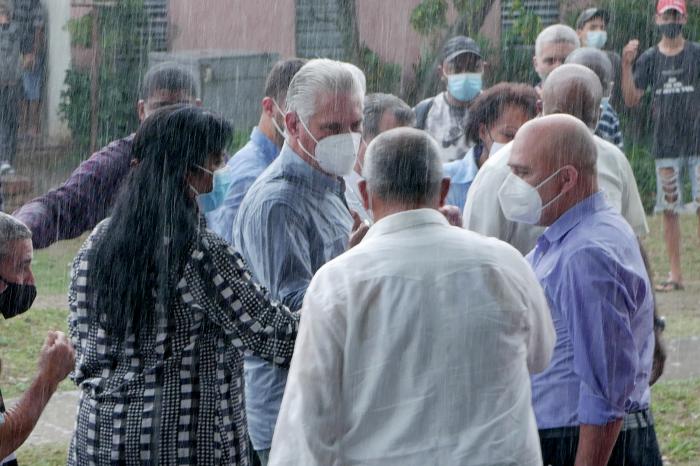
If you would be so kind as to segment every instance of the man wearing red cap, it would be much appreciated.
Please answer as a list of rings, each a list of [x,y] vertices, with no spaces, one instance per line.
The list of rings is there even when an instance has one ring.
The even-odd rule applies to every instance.
[[[680,228],[678,214],[684,210],[682,173],[687,170],[690,176],[692,189],[692,207],[700,216],[700,111],[700,44],[685,40],[682,30],[687,21],[687,12],[685,0],[658,0],[655,22],[662,38],[658,45],[650,48],[638,58],[639,40],[632,40],[623,48],[622,65],[622,89],[626,105],[632,107],[637,105],[647,88],[653,93],[652,117],[654,124],[654,134],[652,151],[656,165],[657,198],[655,212],[663,212],[665,240],[670,264],[669,278],[658,285],[657,291],[670,291],[684,289],[680,261]],[[697,233],[700,238],[700,219]]]

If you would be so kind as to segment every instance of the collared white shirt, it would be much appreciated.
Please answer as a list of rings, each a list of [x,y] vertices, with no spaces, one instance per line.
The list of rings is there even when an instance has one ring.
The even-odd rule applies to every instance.
[[[505,218],[498,199],[498,192],[505,179],[511,171],[507,164],[511,152],[512,142],[488,159],[479,171],[469,190],[463,216],[463,226],[470,230],[506,241],[525,255],[533,249],[539,236],[544,232],[544,227],[512,222]],[[615,146],[599,137],[593,136],[597,149],[597,167],[599,188],[604,192],[608,204],[625,218],[639,238],[646,236],[649,230],[634,174],[630,165],[624,154]]]
[[[539,440],[531,403],[529,372],[539,372],[548,365],[556,336],[542,289],[521,254],[505,243],[452,226],[434,209],[420,209],[394,214],[378,221],[359,245],[323,266],[315,275],[307,291],[302,310],[303,315],[273,441],[270,465],[340,466],[361,465],[403,466],[448,465],[541,465]]]

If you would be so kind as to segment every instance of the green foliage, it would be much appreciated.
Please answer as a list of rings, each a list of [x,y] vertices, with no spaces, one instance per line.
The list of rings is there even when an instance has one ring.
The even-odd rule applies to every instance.
[[[60,110],[63,117],[71,130],[76,147],[84,151],[89,146],[91,113],[90,88],[93,79],[98,79],[98,145],[103,145],[110,141],[128,134],[137,128],[138,122],[135,107],[138,97],[139,82],[147,62],[148,44],[143,43],[141,35],[134,32],[140,30],[145,20],[145,11],[142,0],[124,0],[116,6],[99,6],[97,12],[99,23],[99,50],[101,58],[98,76],[91,76],[88,71],[73,68],[67,72]],[[92,18],[88,15],[68,25],[74,43],[85,43],[87,31],[91,34]]]
[[[384,63],[376,53],[363,44],[360,50],[358,67],[364,71],[367,79],[367,93],[380,92],[398,94],[401,77],[401,68],[398,64]]]
[[[87,48],[91,47],[92,38],[93,18],[91,15],[85,15],[78,18],[73,18],[68,21],[64,29],[69,32],[71,39],[71,46],[77,46]]]
[[[420,4],[415,7],[412,12],[410,18],[410,24],[419,34],[427,36],[437,30],[444,28],[447,24],[446,14],[448,6],[446,0],[423,0]]]
[[[539,16],[535,14],[533,10],[526,9],[520,0],[515,0],[511,7],[511,17],[515,18],[512,26],[508,31],[503,34],[503,42],[506,47],[510,47],[516,45],[534,45],[537,36],[542,29],[542,22]]]

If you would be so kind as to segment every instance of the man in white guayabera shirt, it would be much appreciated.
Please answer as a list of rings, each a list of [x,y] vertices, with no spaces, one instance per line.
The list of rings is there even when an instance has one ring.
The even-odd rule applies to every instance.
[[[542,465],[539,444],[530,398],[529,374],[541,371],[549,363],[555,336],[545,297],[530,268],[518,252],[506,243],[451,226],[438,210],[447,195],[450,180],[443,177],[438,144],[424,132],[410,128],[397,128],[379,135],[367,149],[360,190],[366,207],[373,213],[375,223],[359,245],[323,266],[315,275],[305,295],[300,329],[272,445],[270,465],[472,465]]]

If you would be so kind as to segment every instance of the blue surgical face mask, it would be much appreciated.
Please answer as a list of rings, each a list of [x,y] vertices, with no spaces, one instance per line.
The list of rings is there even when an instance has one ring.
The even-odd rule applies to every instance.
[[[456,74],[447,75],[447,91],[456,99],[463,102],[468,102],[474,99],[482,90],[482,73],[462,73]]]
[[[607,41],[607,31],[588,31],[586,35],[586,45],[598,49],[602,49]]]
[[[223,203],[225,199],[232,182],[232,174],[229,168],[227,167],[212,172],[203,167],[197,165],[198,168],[212,175],[213,177],[213,184],[212,191],[208,193],[203,193],[198,195],[198,202],[203,213],[208,213],[220,207]]]

